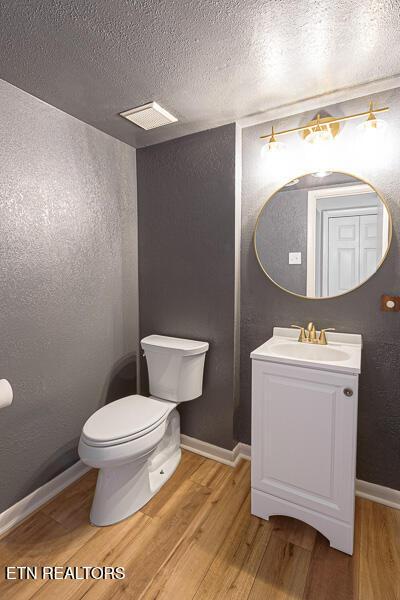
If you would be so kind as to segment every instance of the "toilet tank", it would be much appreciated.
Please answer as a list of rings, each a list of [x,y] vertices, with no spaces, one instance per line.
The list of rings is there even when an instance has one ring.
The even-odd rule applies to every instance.
[[[142,338],[141,343],[147,363],[149,379],[150,395],[162,399],[179,403],[195,399],[202,394],[205,355],[209,347],[208,342],[197,341],[158,335],[152,335]]]

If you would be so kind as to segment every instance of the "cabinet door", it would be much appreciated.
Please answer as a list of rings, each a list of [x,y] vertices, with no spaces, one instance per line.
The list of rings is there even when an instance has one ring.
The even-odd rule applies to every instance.
[[[352,517],[354,502],[356,422],[357,408],[358,377],[299,367],[295,367],[264,361],[253,360],[252,438],[252,487],[310,509],[345,520]],[[346,387],[354,391],[351,397],[344,395]]]

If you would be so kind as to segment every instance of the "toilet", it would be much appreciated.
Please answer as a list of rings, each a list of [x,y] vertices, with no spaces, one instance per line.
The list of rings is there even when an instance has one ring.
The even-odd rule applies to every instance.
[[[90,517],[91,524],[102,526],[114,524],[132,515],[151,499],[174,472],[180,461],[180,417],[176,408],[178,404],[198,398],[202,393],[205,355],[209,347],[209,343],[158,335],[151,335],[141,340],[148,368],[150,396],[131,395],[112,402],[99,409],[86,421],[81,434],[78,451],[81,459],[84,463],[99,470]]]

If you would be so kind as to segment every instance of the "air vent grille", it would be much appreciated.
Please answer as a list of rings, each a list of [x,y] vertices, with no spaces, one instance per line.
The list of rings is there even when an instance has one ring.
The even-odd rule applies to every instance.
[[[172,115],[155,102],[149,102],[151,103],[125,111],[120,113],[121,116],[127,119],[143,129],[148,130],[163,126],[177,121],[178,119]]]

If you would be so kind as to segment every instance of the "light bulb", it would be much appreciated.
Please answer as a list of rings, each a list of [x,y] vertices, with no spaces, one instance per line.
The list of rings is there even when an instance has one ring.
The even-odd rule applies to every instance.
[[[328,176],[332,174],[332,171],[325,171],[321,170],[311,174],[314,178],[323,178]]]
[[[387,122],[382,119],[378,119],[374,116],[370,115],[367,120],[361,123],[357,126],[359,130],[363,132],[368,134],[372,132],[372,134],[377,132],[382,133],[387,129]]]
[[[364,135],[367,140],[374,140],[381,136],[385,130],[387,126],[386,122],[382,119],[377,119],[375,114],[373,111],[373,104],[374,103],[370,102],[369,109],[369,113],[366,121],[362,122],[357,127]]]
[[[264,159],[267,155],[274,154],[278,154],[285,150],[285,144],[276,140],[274,130],[272,126],[272,131],[269,140],[263,147],[261,153]]]
[[[328,142],[332,140],[332,135],[330,129],[322,127],[319,124],[314,130],[309,133],[305,139],[309,143],[313,145],[317,145],[319,144]]]
[[[291,187],[298,184],[296,183],[299,183],[299,180],[300,179],[296,178],[292,180],[286,184],[285,185],[284,187]]]
[[[311,145],[320,147],[323,144],[332,140],[332,133],[329,124],[321,124],[319,113],[316,120],[316,125],[312,126],[304,139]]]
[[[268,152],[276,153],[280,153],[285,149],[285,145],[284,143],[274,140],[272,141],[271,141],[267,144]]]
[[[261,151],[261,157],[266,160],[269,158],[275,157],[278,158],[284,151],[286,146],[283,143],[274,141],[276,142],[269,142],[263,145]]]

